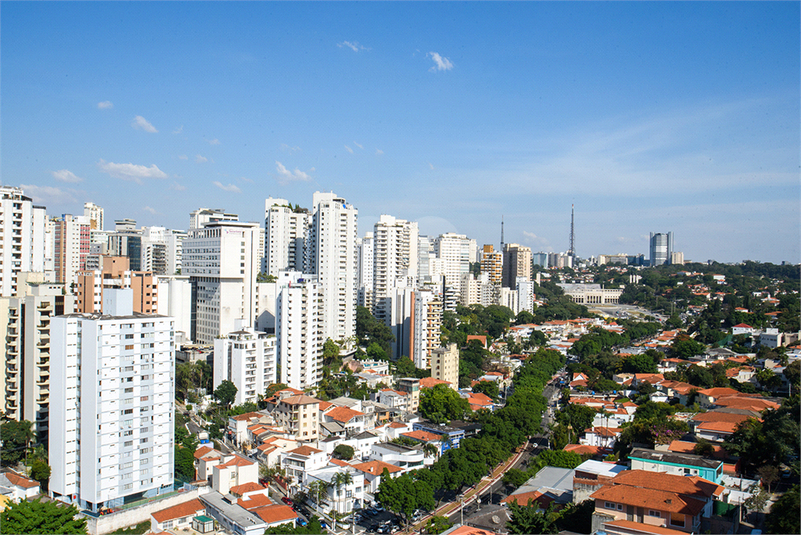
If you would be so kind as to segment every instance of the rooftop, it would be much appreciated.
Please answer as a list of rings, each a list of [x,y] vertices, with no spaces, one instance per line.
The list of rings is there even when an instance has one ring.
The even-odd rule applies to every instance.
[[[666,451],[658,451],[641,448],[634,448],[629,455],[630,459],[634,458],[654,462],[670,463],[684,465],[696,466],[711,469],[716,469],[721,465],[721,461],[717,460],[706,459],[700,456]]]

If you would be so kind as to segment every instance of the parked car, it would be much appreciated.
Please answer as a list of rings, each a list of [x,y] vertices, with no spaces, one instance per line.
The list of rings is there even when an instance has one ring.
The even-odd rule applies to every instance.
[[[282,497],[281,500],[287,505],[291,506],[293,505],[293,501],[290,498],[286,497]]]
[[[301,518],[298,519],[298,524],[302,527],[304,527],[308,525],[308,523],[305,519]]]

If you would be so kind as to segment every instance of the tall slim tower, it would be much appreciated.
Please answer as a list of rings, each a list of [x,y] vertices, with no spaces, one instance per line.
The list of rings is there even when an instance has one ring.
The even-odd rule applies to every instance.
[[[501,230],[500,250],[502,252],[504,249],[504,224],[503,217],[502,215]]]
[[[574,230],[574,205],[571,205],[571,216],[570,239],[570,244],[569,248],[568,255],[575,258],[575,246],[574,237],[575,239]]]

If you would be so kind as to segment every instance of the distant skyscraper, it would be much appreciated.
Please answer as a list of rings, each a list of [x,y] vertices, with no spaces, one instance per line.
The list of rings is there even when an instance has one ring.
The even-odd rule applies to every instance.
[[[91,230],[104,230],[104,209],[101,207],[91,202],[84,202],[84,216],[88,219]]]
[[[385,322],[388,326],[391,315],[391,300],[396,282],[399,278],[416,275],[418,263],[418,238],[419,234],[417,222],[411,222],[395,218],[388,215],[382,215],[374,227],[373,248],[374,253],[373,268],[373,314],[379,320]]]
[[[34,206],[31,198],[24,196],[23,190],[15,187],[0,186],[0,236],[3,246],[0,250],[0,295],[7,297],[14,296],[17,291],[17,275],[22,272],[45,272],[46,230],[46,211],[44,207]]]
[[[71,314],[55,317],[52,321],[50,416],[50,439],[49,460],[52,470],[49,485],[50,497],[96,512],[103,507],[120,507],[130,497],[150,497],[173,490],[174,452],[174,383],[173,378],[174,346],[172,317],[135,314],[132,308],[132,290],[106,290],[102,314]]]
[[[277,383],[276,368],[276,336],[258,332],[240,321],[235,330],[223,338],[214,339],[214,386],[215,390],[224,380],[231,381],[237,389],[234,405],[240,405],[247,402],[255,403],[270,385]]]
[[[517,278],[522,277],[530,281],[531,275],[531,265],[532,257],[530,248],[513,243],[506,244],[503,253],[503,279],[502,283],[503,287],[512,288],[516,288],[517,282]]]
[[[481,273],[485,273],[488,274],[489,282],[499,285],[502,283],[503,277],[503,253],[500,251],[494,251],[494,247],[491,245],[484,245],[482,250],[481,263]]]
[[[277,276],[279,271],[303,271],[304,244],[311,218],[307,210],[303,209],[295,210],[291,208],[291,204],[287,200],[268,197],[265,201],[265,221],[264,270],[268,275]]]
[[[284,272],[279,275],[278,284],[279,288],[276,303],[276,326],[277,352],[281,369],[280,382],[296,389],[303,389],[316,386],[322,377],[322,352],[324,341],[322,337],[321,296],[321,289],[314,276],[305,276],[299,272]]]
[[[367,232],[364,237],[357,241],[358,256],[357,271],[358,269],[357,296],[357,304],[372,310],[373,302],[372,296],[373,292],[373,279],[374,271],[373,267],[374,257],[374,241],[372,232]]]
[[[458,296],[460,294],[462,274],[469,273],[471,248],[471,241],[464,235],[452,233],[446,233],[441,235],[434,240],[434,249],[438,259],[443,260],[443,267],[445,278],[445,284],[453,289],[453,293]]]
[[[54,245],[54,265],[57,282],[64,282],[68,288],[76,281],[77,274],[85,269],[86,260],[90,250],[90,229],[88,220],[82,216],[73,216],[68,214],[52,220],[54,227],[53,235]]]
[[[315,192],[313,196],[313,210],[312,223],[308,234],[306,252],[305,272],[316,275],[322,291],[322,315],[323,339],[344,340],[355,335],[356,314],[357,254],[356,248],[358,211],[355,207],[333,193]]]
[[[673,237],[672,232],[664,233],[652,233],[650,235],[650,266],[655,266],[669,264],[671,260],[671,255],[673,251]]]

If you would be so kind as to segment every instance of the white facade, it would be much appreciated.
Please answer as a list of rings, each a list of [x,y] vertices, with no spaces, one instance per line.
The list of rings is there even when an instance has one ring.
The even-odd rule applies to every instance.
[[[364,238],[358,240],[357,246],[358,250],[358,284],[357,305],[372,309],[373,305],[373,276],[374,244],[372,232],[367,232]]]
[[[22,272],[45,272],[45,249],[46,215],[44,207],[34,206],[31,198],[25,197],[22,189],[8,186],[0,186],[0,234],[3,246],[0,250],[0,296],[10,297],[16,294],[18,274]]]
[[[104,230],[104,209],[101,207],[91,202],[84,202],[84,215],[88,220],[92,230]]]
[[[234,405],[240,405],[246,402],[257,402],[259,395],[264,394],[267,387],[277,382],[276,371],[276,338],[257,331],[249,327],[241,326],[241,328],[228,334],[226,338],[219,338],[214,340],[214,390],[225,380],[231,381],[237,389]]]
[[[356,313],[357,255],[356,246],[358,209],[333,193],[315,192],[313,196],[314,211],[307,241],[307,256],[304,272],[316,275],[322,291],[322,332],[323,340],[329,338],[335,341],[348,339],[355,334]]]
[[[268,197],[265,201],[264,271],[270,275],[277,276],[280,271],[299,271],[303,270],[304,244],[310,221],[310,216],[307,211],[295,212],[287,200]]]
[[[414,318],[413,325],[414,331],[412,336],[413,344],[411,358],[417,368],[426,369],[430,368],[430,361],[431,351],[441,346],[440,340],[442,316],[442,303],[433,292],[425,290],[414,291]]]
[[[520,277],[518,277],[516,283],[518,306],[517,313],[524,310],[533,313],[534,307],[534,284],[531,280]]]
[[[50,448],[50,496],[96,512],[101,506],[121,506],[125,497],[140,493],[150,496],[173,490],[174,443],[174,371],[173,318],[132,313],[132,290],[108,290],[104,297],[104,314],[71,314],[54,318],[52,322],[53,336],[50,421],[50,444],[59,446]]]
[[[179,337],[185,342],[191,341],[192,287],[188,276],[183,275],[179,276],[157,276],[155,283],[158,289],[157,314],[174,317],[174,331],[176,335],[176,344]]]
[[[398,279],[410,276],[416,276],[418,263],[417,254],[419,233],[417,222],[411,222],[386,215],[381,215],[379,220],[374,227],[373,250],[373,314],[376,318],[389,326],[391,318],[391,302],[393,290]]]
[[[443,267],[447,285],[454,287],[457,294],[459,294],[462,276],[469,271],[471,248],[471,241],[466,236],[453,233],[444,233],[434,240],[434,248],[437,258],[441,259],[444,263]]]
[[[314,280],[298,272],[280,273],[278,297],[276,304],[276,335],[278,342],[278,352],[281,369],[280,382],[294,388],[301,390],[317,385],[322,376],[322,357],[323,343],[320,303],[322,295],[320,285]]]
[[[165,237],[166,249],[166,275],[182,274],[183,242],[188,236],[186,232],[178,230],[170,230]]]
[[[193,312],[192,339],[201,343],[212,343],[216,337],[235,330],[234,321],[243,317],[248,325],[254,325],[255,301],[255,279],[260,267],[259,242],[260,231],[257,224],[226,220],[207,223],[202,228],[189,230],[189,236],[183,243],[183,275],[189,275],[193,293]]]

